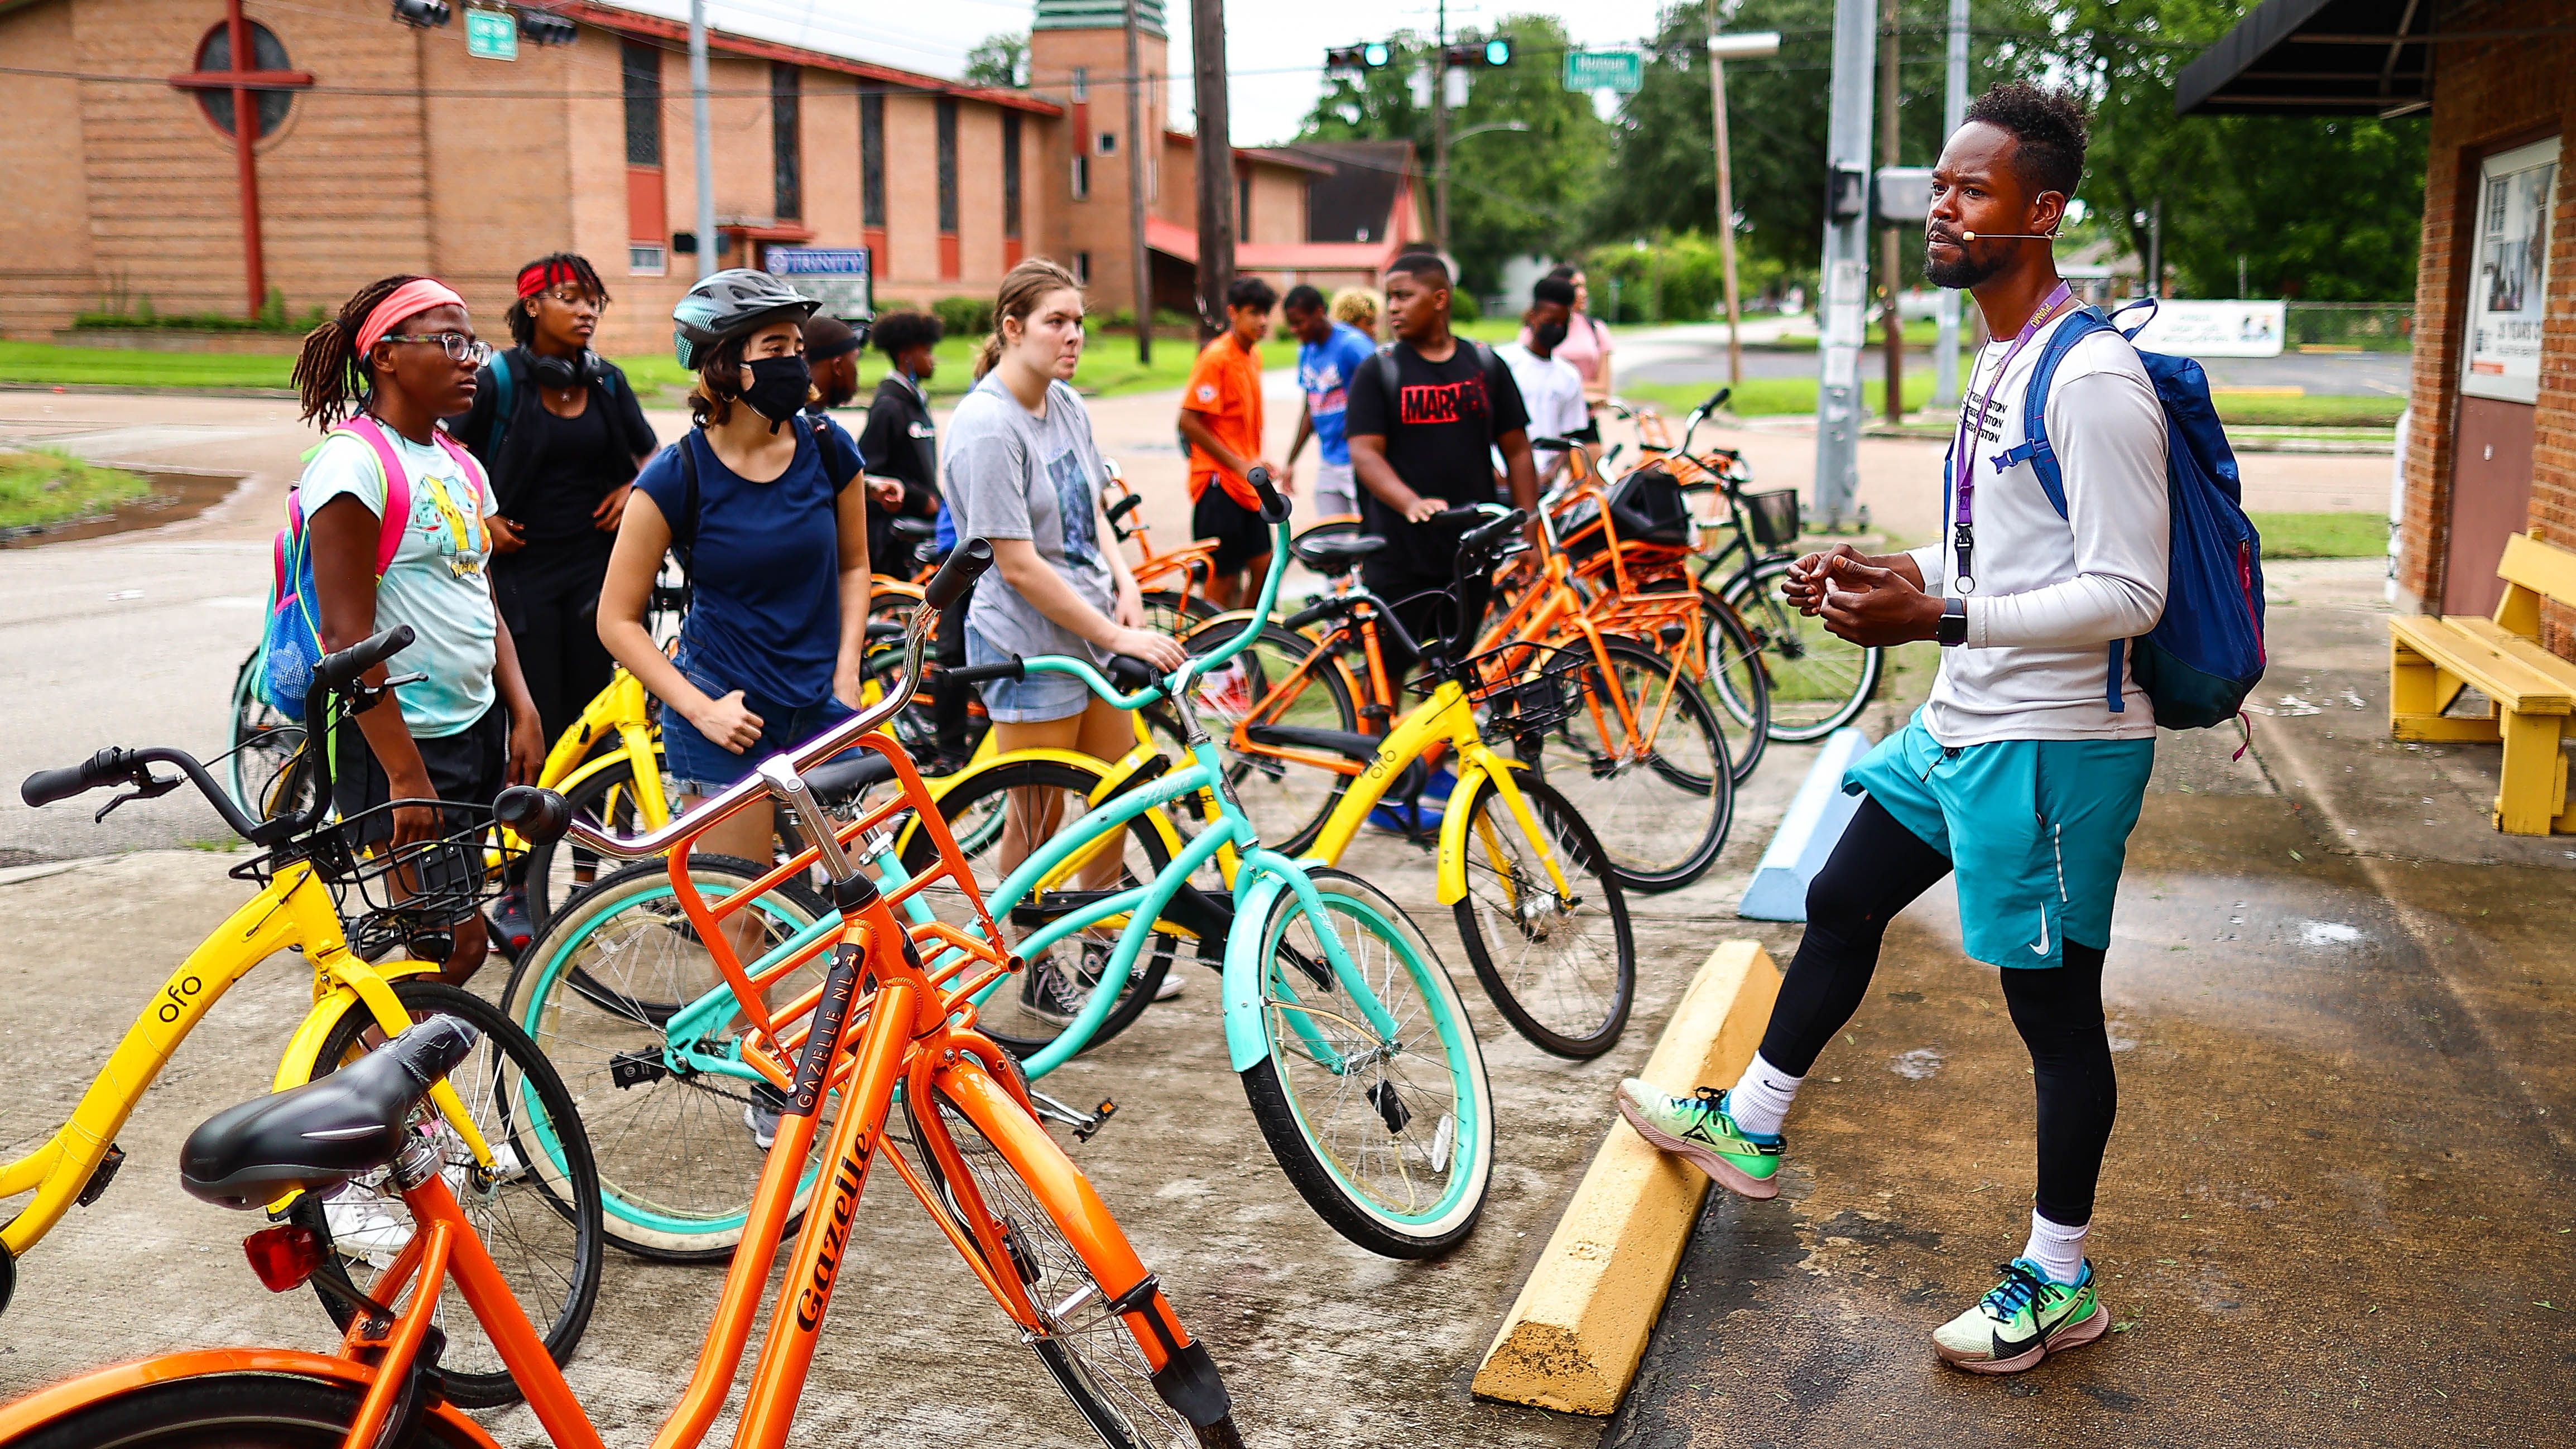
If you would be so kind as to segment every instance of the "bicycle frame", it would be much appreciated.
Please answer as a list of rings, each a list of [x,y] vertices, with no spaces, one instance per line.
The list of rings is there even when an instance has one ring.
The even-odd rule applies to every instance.
[[[135,1021],[65,1122],[41,1146],[0,1168],[0,1200],[33,1190],[35,1198],[0,1230],[0,1247],[14,1258],[42,1239],[78,1201],[105,1161],[116,1136],[168,1061],[224,992],[279,950],[300,946],[314,970],[314,1004],[291,1040],[275,1073],[274,1090],[283,1090],[311,1079],[322,1043],[353,1002],[362,1002],[383,1031],[396,1035],[413,1023],[392,988],[394,979],[437,971],[436,962],[404,961],[375,967],[351,954],[329,889],[306,860],[281,866],[272,881],[221,924],[179,966]],[[442,1080],[432,1098],[448,1124],[487,1170],[495,1164],[494,1152],[451,1087]],[[270,1205],[276,1211],[294,1199],[291,1194]]]
[[[621,760],[641,762],[658,760],[658,732],[652,724],[647,694],[639,679],[620,666],[608,686],[591,699],[582,713],[551,746],[537,782],[545,788],[566,791]],[[670,803],[663,793],[660,769],[638,766],[631,771],[638,815],[646,824],[657,826],[670,819]],[[593,747],[613,734],[618,746],[591,758]]]

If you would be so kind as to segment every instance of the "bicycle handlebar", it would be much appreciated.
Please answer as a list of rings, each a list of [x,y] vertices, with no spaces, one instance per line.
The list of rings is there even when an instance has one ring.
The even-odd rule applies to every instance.
[[[990,541],[976,537],[951,550],[947,560],[924,590],[924,604],[934,612],[947,609],[994,563],[994,554]]]
[[[410,625],[402,624],[381,632],[339,651],[323,656],[313,667],[313,679],[316,690],[343,691],[367,671],[408,647],[416,640],[415,632]]]

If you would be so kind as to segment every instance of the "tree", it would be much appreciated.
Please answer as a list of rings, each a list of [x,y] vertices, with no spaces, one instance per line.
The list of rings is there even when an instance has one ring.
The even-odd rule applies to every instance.
[[[1466,136],[1451,149],[1449,249],[1459,263],[1462,287],[1472,293],[1492,289],[1505,259],[1520,253],[1567,254],[1582,240],[1591,197],[1609,159],[1608,129],[1594,112],[1587,96],[1563,91],[1557,67],[1569,43],[1560,21],[1552,16],[1521,14],[1503,17],[1492,32],[1514,40],[1514,65],[1470,69],[1468,99],[1448,118],[1451,137]],[[1414,78],[1427,73],[1433,62],[1429,40],[1409,30],[1394,37],[1398,63],[1352,76],[1332,76],[1300,133],[1305,140],[1400,139],[1413,142],[1425,190],[1432,182],[1431,116],[1426,96],[1417,101]],[[1496,131],[1464,135],[1488,124]]]
[[[962,79],[967,84],[999,89],[1025,89],[1029,83],[1029,45],[1027,33],[992,33],[968,51]]]

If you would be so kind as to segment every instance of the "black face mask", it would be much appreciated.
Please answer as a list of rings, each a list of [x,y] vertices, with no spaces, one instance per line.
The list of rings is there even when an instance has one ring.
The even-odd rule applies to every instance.
[[[1553,322],[1533,329],[1533,343],[1543,352],[1551,353],[1562,344],[1568,334],[1567,323]]]
[[[805,359],[799,355],[751,360],[747,364],[753,380],[741,396],[757,413],[771,423],[771,432],[796,415],[805,407],[812,389],[811,371]]]

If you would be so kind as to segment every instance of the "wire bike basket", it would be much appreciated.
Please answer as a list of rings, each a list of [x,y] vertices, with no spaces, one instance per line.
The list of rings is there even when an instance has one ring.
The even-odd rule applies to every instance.
[[[1517,640],[1471,656],[1460,664],[1458,674],[1477,716],[1479,732],[1491,738],[1535,741],[1586,708],[1586,679],[1594,664],[1589,652]],[[1413,687],[1426,695],[1437,681],[1426,677]]]
[[[232,869],[232,876],[266,886],[282,860],[306,859],[332,891],[354,955],[373,961],[398,945],[422,944],[464,922],[506,889],[506,870],[525,855],[525,847],[495,823],[491,807],[430,800],[396,800],[372,807]],[[429,806],[439,810],[445,835],[397,846],[390,845],[394,810],[409,806]]]

